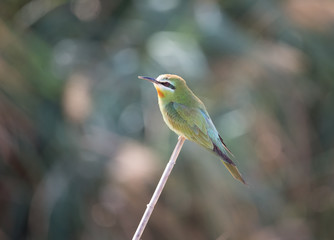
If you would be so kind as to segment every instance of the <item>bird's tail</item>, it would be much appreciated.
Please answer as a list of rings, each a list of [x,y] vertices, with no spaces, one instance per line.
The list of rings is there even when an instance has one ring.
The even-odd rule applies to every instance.
[[[247,184],[246,183],[238,169],[235,164],[229,157],[227,154],[226,150],[223,147],[219,148],[214,142],[213,145],[213,151],[221,157],[221,160],[225,166],[229,171],[234,178],[240,181],[245,184]]]
[[[241,174],[236,166],[226,162],[222,160],[222,162],[229,171],[234,178],[240,181],[245,184],[246,184],[246,183],[242,176],[241,175]]]

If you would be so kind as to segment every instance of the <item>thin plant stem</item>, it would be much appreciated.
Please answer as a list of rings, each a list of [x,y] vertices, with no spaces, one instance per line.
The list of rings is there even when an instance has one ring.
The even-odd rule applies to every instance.
[[[144,213],[135,233],[132,239],[133,240],[140,240],[140,238],[147,224],[156,204],[166,183],[175,163],[178,156],[184,143],[185,139],[183,136],[179,136],[178,141],[176,145],[168,163],[161,177],[159,182],[149,203]]]

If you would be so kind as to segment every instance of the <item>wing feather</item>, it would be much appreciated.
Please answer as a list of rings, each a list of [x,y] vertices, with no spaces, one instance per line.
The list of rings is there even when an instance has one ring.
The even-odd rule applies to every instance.
[[[213,144],[210,138],[207,133],[206,121],[199,110],[195,108],[188,107],[184,105],[179,103],[172,102],[166,105],[167,115],[170,115],[168,121],[171,126],[178,132],[183,134],[186,138],[199,144],[206,148],[213,149]]]
[[[179,134],[185,136],[186,138],[199,144],[206,148],[210,149],[214,152],[221,157],[222,161],[233,177],[239,180],[244,183],[245,182],[237,168],[234,163],[227,155],[227,151],[233,155],[230,151],[226,146],[215,127],[211,119],[205,110],[197,108],[191,108],[179,103],[171,102],[165,106],[166,110],[166,114],[164,117],[167,124]]]

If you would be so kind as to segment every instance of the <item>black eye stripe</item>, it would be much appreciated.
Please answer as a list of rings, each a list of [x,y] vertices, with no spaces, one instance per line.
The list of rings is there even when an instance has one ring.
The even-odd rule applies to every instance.
[[[165,86],[174,90],[175,88],[175,86],[174,86],[168,82],[161,82],[161,84]]]

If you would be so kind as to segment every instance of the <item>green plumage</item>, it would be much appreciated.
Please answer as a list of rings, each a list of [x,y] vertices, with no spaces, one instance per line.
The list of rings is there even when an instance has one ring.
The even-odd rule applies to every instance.
[[[223,141],[215,127],[204,105],[199,98],[195,96],[193,92],[188,88],[184,79],[176,75],[167,74],[161,75],[155,80],[150,78],[140,77],[153,82],[158,92],[159,106],[165,122],[169,127],[172,130],[177,134],[182,136],[191,141],[195,142],[218,155],[233,177],[244,183],[245,182],[234,163],[229,157],[227,151],[229,151]]]

